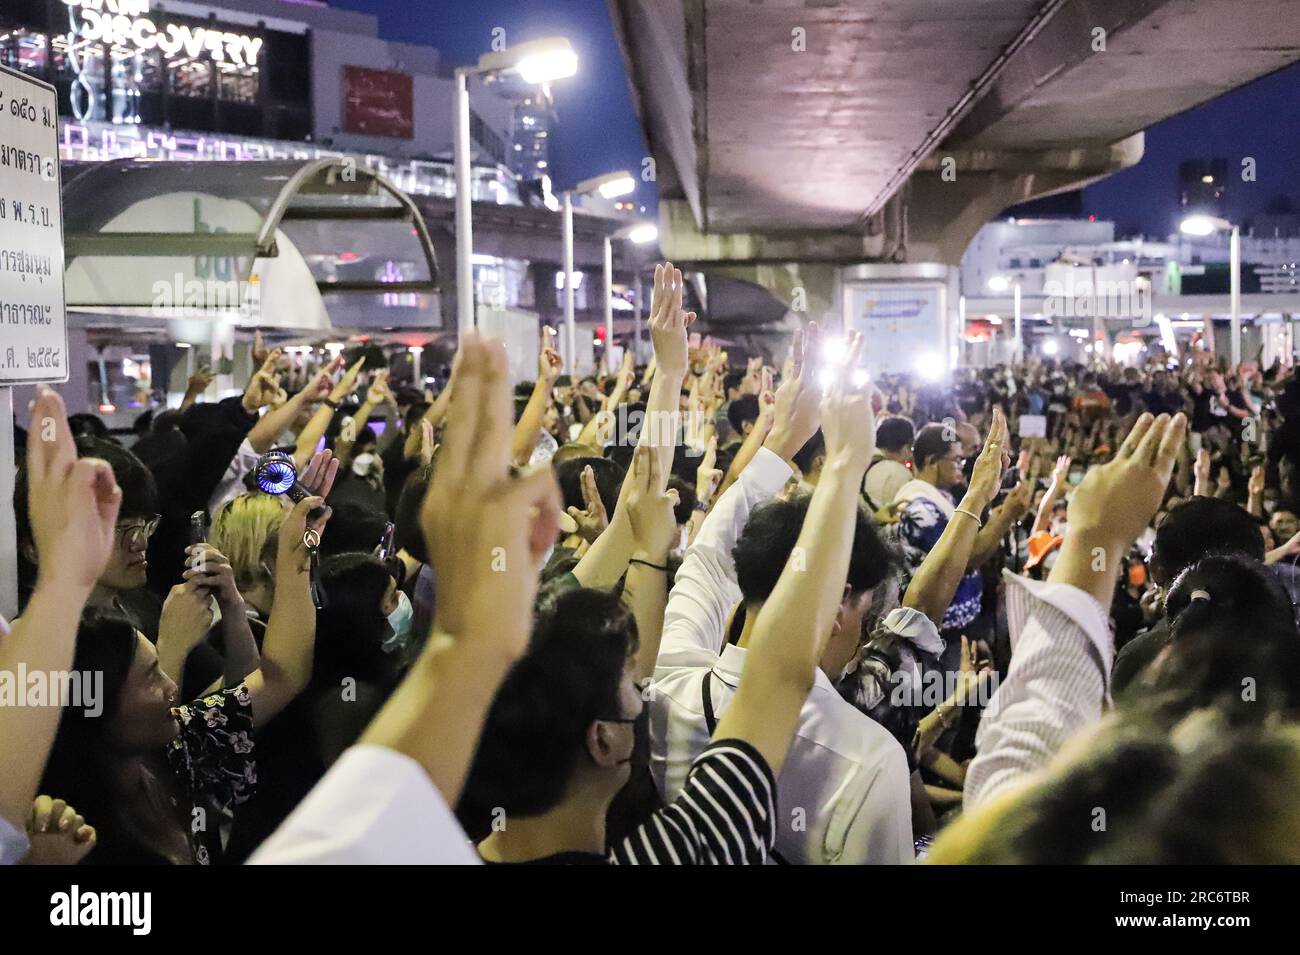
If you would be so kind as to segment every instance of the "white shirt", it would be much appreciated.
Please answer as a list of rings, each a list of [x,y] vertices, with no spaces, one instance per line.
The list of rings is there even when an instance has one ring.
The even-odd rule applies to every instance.
[[[778,782],[777,850],[789,863],[899,863],[913,861],[909,774],[904,751],[886,730],[840,697],[824,674],[818,669]],[[790,467],[769,449],[761,449],[736,482],[716,503],[686,554],[668,602],[651,701],[651,767],[662,794],[671,801],[682,788],[691,764],[710,741],[702,701],[703,682],[709,677],[714,713],[720,717],[733,696],[745,663],[746,649],[728,645],[722,650],[727,619],[742,596],[735,581],[731,550],[753,507],[777,494],[792,474]]]
[[[222,505],[247,491],[243,477],[256,466],[260,456],[245,437],[236,451],[224,474],[214,489],[208,501],[208,515],[215,515]]]
[[[964,806],[968,809],[988,800],[999,790],[1046,766],[1071,736],[1099,720],[1109,701],[1109,680],[1114,651],[1107,611],[1090,594],[1070,585],[1036,581],[1005,571],[1008,622],[1013,652],[1007,676],[990,700],[976,734],[977,755],[968,769],[964,789]]]
[[[913,477],[911,470],[901,463],[887,458],[882,458],[868,468],[864,482],[864,492],[873,510],[883,507],[893,502],[899,489],[909,482]]]
[[[442,796],[418,762],[386,747],[359,744],[348,749],[273,835],[252,856],[249,864],[482,864],[478,856]]]

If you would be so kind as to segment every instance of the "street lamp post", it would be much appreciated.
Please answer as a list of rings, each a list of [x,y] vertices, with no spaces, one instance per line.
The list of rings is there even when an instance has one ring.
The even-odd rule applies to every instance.
[[[576,371],[576,326],[575,311],[573,213],[570,193],[566,192],[562,196],[563,212],[563,252],[565,335],[566,335],[565,358],[571,373]]]
[[[604,273],[605,305],[606,351],[613,345],[614,336],[613,300],[612,293],[613,278],[612,247],[614,239],[626,239],[638,245],[656,241],[658,237],[658,227],[651,223],[645,223],[625,227],[612,235],[606,235],[604,239]],[[635,342],[639,342],[640,332],[640,297],[637,293],[637,322]],[[635,343],[632,352],[635,361],[637,355],[637,348]]]
[[[987,282],[989,290],[999,294],[1004,293],[1010,288],[1013,292],[1013,311],[1014,319],[1013,328],[1012,355],[1013,361],[1023,360],[1023,337],[1021,299],[1021,287],[1019,281],[1014,281],[1002,275],[994,275]]]
[[[1241,267],[1240,236],[1239,227],[1220,217],[1198,214],[1187,216],[1180,224],[1180,230],[1186,235],[1204,237],[1216,232],[1229,232],[1230,278],[1230,351],[1231,363],[1234,368],[1240,364],[1241,356],[1240,275]]]
[[[572,196],[599,193],[603,198],[610,199],[629,194],[635,190],[635,180],[628,171],[618,171],[583,181],[574,188],[563,193],[563,210],[564,222],[563,235],[564,298],[567,353],[564,357],[571,373],[577,373],[576,323],[574,295],[574,248],[572,202]]]
[[[455,221],[456,233],[457,331],[459,340],[475,326],[474,292],[472,278],[472,203],[469,134],[470,116],[467,71],[459,68],[455,74],[456,90],[455,94],[456,114],[454,133],[455,182],[456,186]]]
[[[513,73],[529,84],[541,84],[574,75],[577,69],[577,57],[566,37],[534,40],[483,55],[475,66],[458,68],[455,72],[454,114],[454,157],[456,188],[455,223],[456,227],[457,331],[462,336],[476,326],[472,263],[472,197],[471,193],[469,77]]]

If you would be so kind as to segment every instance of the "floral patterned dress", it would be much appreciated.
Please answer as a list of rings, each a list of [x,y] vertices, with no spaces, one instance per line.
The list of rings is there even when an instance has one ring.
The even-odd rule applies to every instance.
[[[190,829],[196,864],[205,865],[211,863],[214,849],[219,852],[219,830],[221,823],[232,817],[234,808],[252,798],[257,782],[251,697],[246,685],[241,684],[172,710],[181,731],[167,748],[167,759],[176,779],[185,786],[193,810]]]

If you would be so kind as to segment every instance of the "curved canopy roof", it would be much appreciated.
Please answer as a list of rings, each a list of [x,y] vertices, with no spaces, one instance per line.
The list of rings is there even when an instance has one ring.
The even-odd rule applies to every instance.
[[[177,286],[217,280],[240,288],[301,271],[296,265],[301,260],[310,274],[297,277],[314,283],[322,295],[355,292],[386,295],[438,291],[437,261],[425,222],[411,199],[380,175],[343,157],[310,160],[251,162],[166,162],[131,159],[64,166],[64,217],[70,307],[142,308],[158,306],[157,283],[175,278]],[[215,305],[202,295],[188,306],[191,312],[227,308],[228,300]],[[296,264],[267,263],[287,255]]]

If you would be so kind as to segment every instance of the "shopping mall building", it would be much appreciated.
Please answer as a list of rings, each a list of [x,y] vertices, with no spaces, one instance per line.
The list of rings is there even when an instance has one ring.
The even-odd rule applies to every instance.
[[[422,375],[420,354],[454,325],[452,200],[453,74],[434,48],[380,39],[375,18],[308,0],[225,0],[219,5],[171,0],[4,0],[0,5],[0,63],[52,84],[58,93],[72,379],[65,391],[73,404],[85,390],[89,410],[102,405],[117,425],[139,413],[148,394],[137,382],[176,394],[190,369],[204,363],[223,373],[217,384],[232,387],[247,373],[245,340],[257,326],[282,343],[321,346],[369,337],[409,364],[413,382]],[[531,256],[493,244],[491,218],[502,232],[536,232],[551,262],[558,261],[558,220],[544,169],[550,91],[470,81],[473,194],[489,223],[475,255],[476,299],[493,305],[492,318],[535,338],[538,319],[550,321],[557,304],[555,268],[533,268]],[[600,251],[602,221],[631,211],[620,203],[579,218],[579,268]],[[520,177],[521,168],[542,174],[536,181]],[[425,355],[424,375],[441,362]]]

